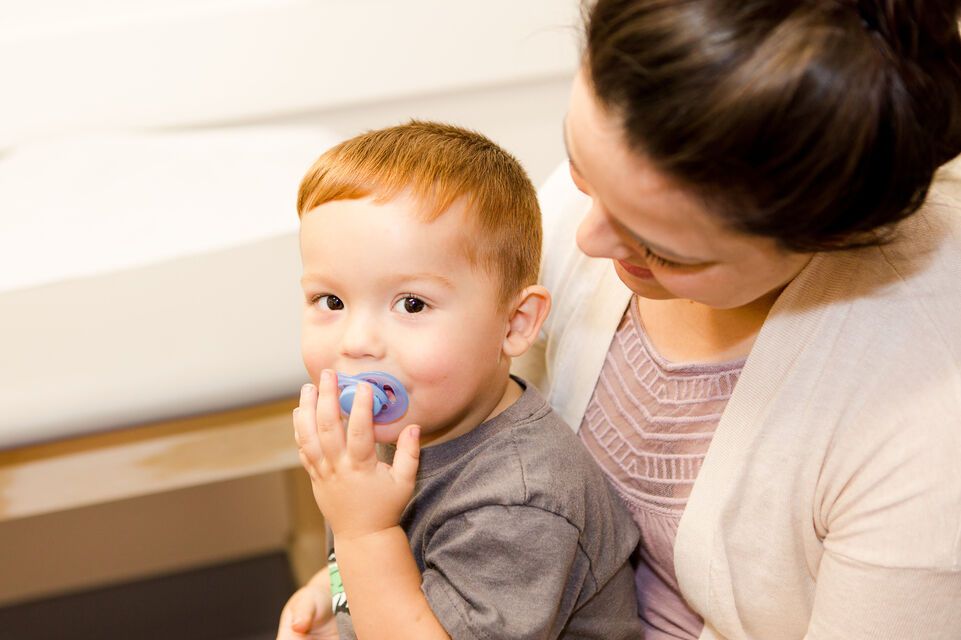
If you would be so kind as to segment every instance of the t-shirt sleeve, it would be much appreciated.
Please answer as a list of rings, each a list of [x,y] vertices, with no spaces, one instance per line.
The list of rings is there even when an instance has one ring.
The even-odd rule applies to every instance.
[[[562,517],[535,507],[494,505],[473,510],[448,520],[431,536],[426,548],[422,588],[436,616],[454,640],[508,638],[515,640],[557,638],[585,588],[594,589],[588,561],[578,546],[578,530]]]

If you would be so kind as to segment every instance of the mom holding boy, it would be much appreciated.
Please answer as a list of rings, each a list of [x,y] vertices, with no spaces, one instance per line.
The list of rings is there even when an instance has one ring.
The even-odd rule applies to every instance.
[[[545,242],[539,281],[554,300],[537,340],[513,364],[517,377],[539,391],[592,455],[641,533],[631,560],[638,615],[645,639],[961,638],[961,177],[948,162],[961,152],[961,51],[956,0],[599,0],[587,10],[583,63],[573,85],[564,133],[570,162],[540,190]],[[281,621],[281,638],[318,633],[330,617],[309,586],[292,598]],[[561,628],[537,637],[605,637]]]

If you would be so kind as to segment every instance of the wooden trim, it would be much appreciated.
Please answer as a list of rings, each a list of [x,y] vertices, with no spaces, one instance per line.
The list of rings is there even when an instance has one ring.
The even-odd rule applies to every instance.
[[[285,550],[291,526],[285,471],[281,471],[74,509],[32,517],[3,521],[0,529],[0,607],[194,569]]]
[[[287,548],[287,554],[293,575],[298,585],[303,585],[319,570],[326,565],[327,552],[326,541],[326,526],[322,515],[314,499],[308,474],[301,466],[285,473],[291,528],[290,537]]]
[[[159,423],[0,452],[0,521],[49,513],[61,510],[296,467],[299,463],[292,431],[291,412],[297,403],[296,397],[240,409]]]

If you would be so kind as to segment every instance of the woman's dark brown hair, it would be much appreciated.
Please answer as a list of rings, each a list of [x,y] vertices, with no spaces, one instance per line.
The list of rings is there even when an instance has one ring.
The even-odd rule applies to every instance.
[[[960,0],[599,0],[588,10],[585,61],[597,100],[622,122],[627,143],[666,173],[697,193],[733,227],[744,232],[775,238],[786,248],[805,251],[843,248],[880,242],[892,226],[922,205],[936,169],[961,152],[961,41],[957,23]]]

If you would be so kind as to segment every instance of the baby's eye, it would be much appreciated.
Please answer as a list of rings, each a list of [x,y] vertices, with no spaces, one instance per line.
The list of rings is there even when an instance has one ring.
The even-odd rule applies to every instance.
[[[395,310],[404,312],[408,314],[414,314],[422,312],[423,310],[427,308],[427,304],[422,300],[414,296],[405,296],[399,300],[394,306]]]
[[[328,294],[315,297],[314,304],[319,304],[323,308],[334,311],[344,310],[344,305],[341,299],[333,295]]]

